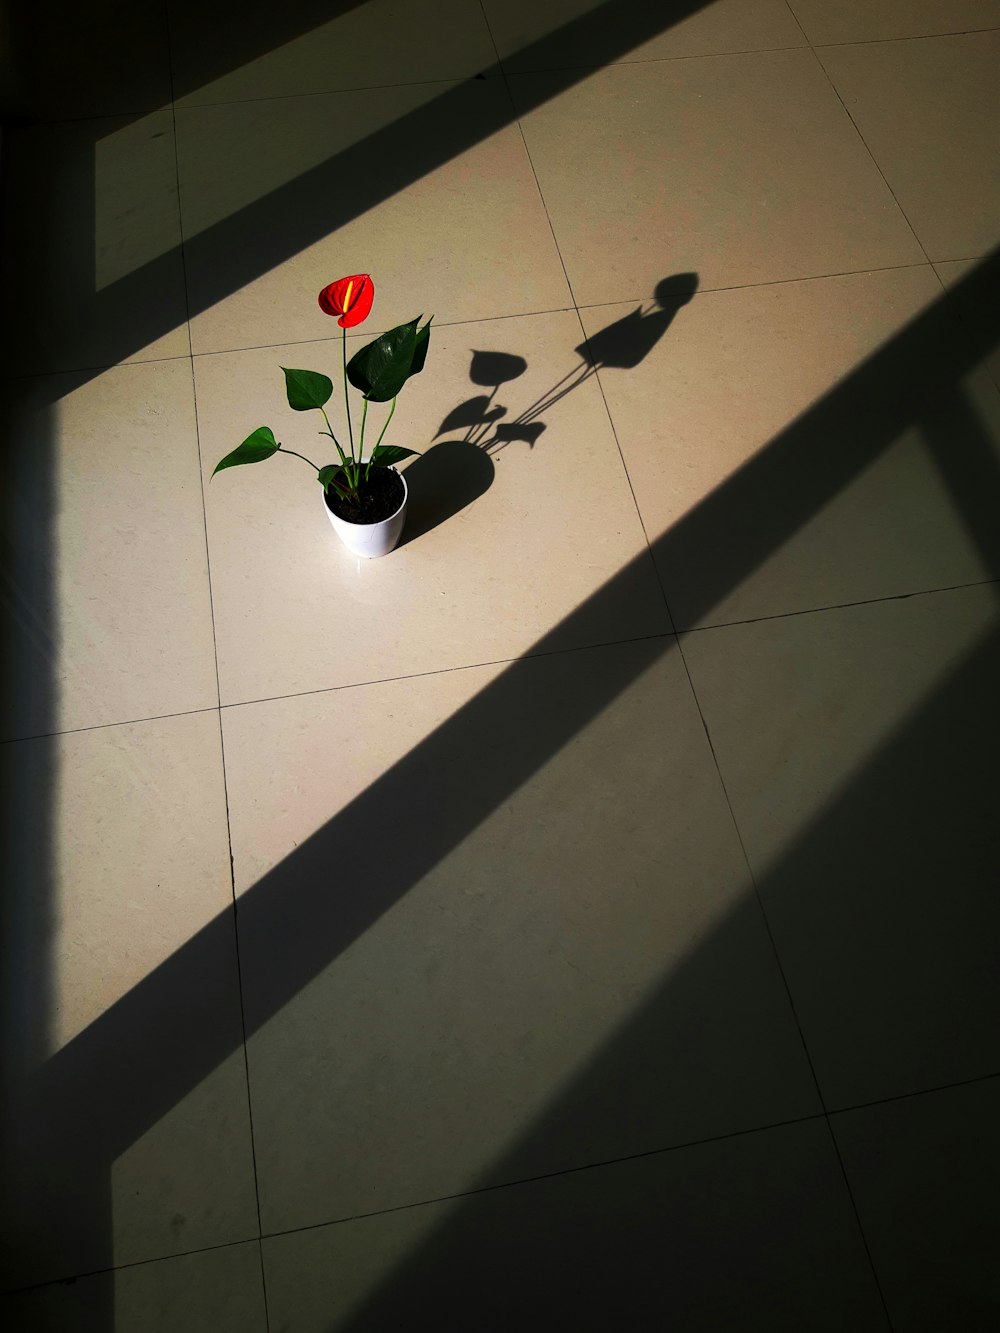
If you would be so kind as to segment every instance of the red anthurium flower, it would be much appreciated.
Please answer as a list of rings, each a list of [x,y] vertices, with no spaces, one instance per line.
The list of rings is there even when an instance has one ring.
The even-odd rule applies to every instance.
[[[330,284],[320,292],[318,299],[321,309],[330,316],[339,316],[338,323],[345,328],[353,327],[367,318],[372,306],[374,294],[373,284],[370,275],[362,274],[342,278]]]

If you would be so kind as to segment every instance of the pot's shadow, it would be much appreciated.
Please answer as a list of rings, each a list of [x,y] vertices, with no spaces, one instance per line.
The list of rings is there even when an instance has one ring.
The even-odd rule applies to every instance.
[[[404,469],[409,495],[406,521],[399,545],[404,546],[456,515],[486,491],[492,483],[496,471],[490,455],[469,441],[459,439],[441,441],[416,458]]]

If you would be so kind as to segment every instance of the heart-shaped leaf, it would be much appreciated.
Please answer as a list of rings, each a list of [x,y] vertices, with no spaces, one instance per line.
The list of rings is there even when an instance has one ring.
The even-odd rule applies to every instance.
[[[302,411],[323,407],[331,397],[333,390],[331,378],[319,373],[300,369],[290,369],[282,367],[285,377],[287,398],[289,405],[293,410]]]
[[[389,400],[397,395],[411,372],[416,344],[416,326],[419,321],[415,319],[382,335],[356,353],[349,363],[347,370],[349,381],[363,393],[369,401],[382,402]]]
[[[391,466],[405,458],[416,455],[417,451],[401,447],[380,445],[376,447],[371,456],[371,462],[378,466]]]
[[[272,456],[280,447],[270,428],[264,426],[257,429],[240,444],[238,448],[223,458],[213,470],[213,476],[220,471],[229,467],[260,462]]]
[[[362,392],[369,401],[384,402],[397,396],[408,378],[422,369],[426,358],[430,322],[417,332],[419,317],[382,335],[356,353],[348,365],[348,377],[351,383]]]

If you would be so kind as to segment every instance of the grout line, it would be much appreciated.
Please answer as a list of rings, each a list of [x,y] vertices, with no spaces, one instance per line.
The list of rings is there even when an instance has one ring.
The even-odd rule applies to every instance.
[[[549,65],[519,69],[506,69],[498,51],[496,68],[442,78],[410,80],[299,92],[274,93],[251,97],[180,104],[176,109],[186,112],[288,100],[339,96],[368,91],[383,92],[398,89],[431,86],[456,86],[475,81],[487,81],[510,77],[531,77],[577,70],[605,70],[638,65],[671,64],[686,61],[717,59],[810,49],[814,51],[835,48],[858,47],[1000,33],[1000,27],[993,26],[837,42],[810,43],[793,11],[792,15],[803,34],[802,43],[742,48],[724,51],[704,51],[680,55],[629,58],[625,57],[602,63],[584,61],[567,65]],[[167,109],[159,103],[75,116],[67,115],[38,120],[27,128],[46,128],[125,118],[142,118]]]
[[[843,1158],[834,1131],[827,1104],[776,940],[718,757],[686,657],[682,642],[678,639],[679,650],[693,698],[700,717],[735,834],[739,843],[758,910],[786,996],[789,1008],[822,1111],[822,1115],[841,1173],[861,1240],[865,1250],[873,1280],[884,1312],[888,1328],[892,1330],[893,1324],[886,1299]]]
[[[436,1204],[460,1200],[510,1189],[540,1181],[575,1175],[607,1167],[734,1139],[789,1126],[821,1120],[823,1115],[813,1114],[751,1127],[622,1156],[480,1187],[441,1196],[435,1196],[406,1203],[295,1227],[268,1232],[262,1239],[268,1239],[311,1232],[330,1226],[337,1226],[356,1221],[404,1212]],[[68,1275],[15,1290],[22,1291],[35,1290],[82,1278],[155,1263],[162,1263],[178,1257],[252,1243],[252,1238],[123,1264],[109,1268]]]
[[[792,0],[784,0],[784,6],[796,28],[801,35],[805,46],[810,48],[813,44],[804,29],[802,24],[794,10],[792,4]]]
[[[304,1233],[366,1219],[517,1188],[524,1185],[665,1155],[812,1122],[829,1121],[833,1117],[976,1086],[1000,1079],[999,1071],[823,1112],[775,1121],[612,1158],[480,1187],[305,1225],[263,1233],[260,1240]],[[1,1294],[11,1295],[32,1291],[117,1271],[164,1263],[197,1254],[209,1253],[255,1243],[259,1238],[251,1236],[148,1258],[130,1261],[110,1267],[76,1272],[20,1287],[7,1289]]]
[[[127,719],[52,732],[13,737],[0,741],[0,746],[123,726],[140,725],[151,722],[246,707],[289,699],[330,693],[491,667],[515,666],[521,663],[552,656],[592,651],[667,638],[676,638],[673,630],[660,630],[650,633],[525,653],[511,657],[487,660],[406,673],[396,676],[368,679],[269,696],[262,696],[178,712]]]
[[[824,1117],[828,1115],[825,1099],[785,971],[745,842],[704,712],[684,651],[683,645],[678,638],[678,646],[691,694],[700,717],[722,792],[739,845],[760,917],[767,935],[801,1045]]]
[[[882,1306],[890,1333],[895,1328],[875,1261],[862,1220],[850,1179],[830,1117],[828,1112],[825,1119],[830,1141],[839,1166],[860,1238],[866,1254],[871,1272]]]
[[[860,1111],[910,1100],[915,1098],[934,1095],[1000,1079],[1000,1067],[997,1070],[963,1079],[952,1081],[924,1089],[918,1089],[863,1102],[851,1103],[845,1106],[831,1109],[828,1113],[830,1117],[849,1114]]]
[[[539,197],[573,305],[584,344],[589,347],[589,341],[578,303],[548,207],[523,129],[522,121],[505,71],[504,82],[513,115],[513,122],[517,128]],[[599,367],[594,365],[594,375],[624,475],[629,488],[637,518],[646,543],[647,560],[657,581],[671,628],[675,634],[674,623],[667,597],[658,576],[649,539],[610,408],[608,404],[601,379]],[[489,28],[484,1],[480,0],[484,18]],[[494,39],[494,45],[500,60],[499,52]],[[491,41],[493,36],[490,28]]]
[[[801,43],[772,46],[744,48],[725,51],[708,51],[686,54],[629,58],[625,56],[606,62],[583,61],[564,65],[550,65],[508,70],[507,75],[516,78],[531,78],[580,70],[591,70],[595,72],[630,69],[636,66],[669,65],[701,60],[717,60],[748,56],[805,50],[809,43],[804,39]]]
[[[925,247],[917,234],[909,217],[902,205],[856,120],[815,48],[810,48],[815,60],[838,102],[849,119],[860,141],[889,193],[928,265],[933,265]]]
[[[0,740],[0,746],[159,721],[252,706],[289,699],[312,696],[492,667],[511,666],[552,656],[586,652],[668,638],[680,639],[688,635],[857,607],[932,596],[949,592],[1000,584],[1000,577],[935,588],[772,614],[740,620],[678,628],[650,633],[525,653],[507,658],[492,659],[357,681],[274,695],[263,696],[163,714],[150,715],[49,732],[10,737]]]
[[[161,714],[144,716],[42,733],[11,737],[0,740],[0,745],[9,745],[61,736],[74,735],[93,731],[110,729],[116,727],[139,725],[174,718],[191,716],[207,713],[215,713],[219,711],[219,705],[211,705],[205,707]]]
[[[4,1297],[35,1291],[39,1291],[56,1286],[126,1270],[167,1263],[172,1260],[229,1249],[248,1244],[260,1243],[258,1237],[251,1236],[235,1240],[222,1242],[137,1260],[127,1261],[108,1267],[78,1271],[24,1286],[4,1289],[0,1294]]]
[[[576,307],[570,306],[551,307],[534,310],[479,316],[470,319],[452,320],[438,320],[435,315],[434,329],[461,327],[508,320],[525,319],[573,311]],[[255,344],[244,347],[226,348],[215,348],[193,353],[195,358],[216,356],[237,355],[247,351],[276,350],[286,347],[294,347],[335,343],[339,352],[340,337],[313,338],[297,339],[276,344]],[[359,340],[364,337],[377,337],[390,329],[377,330],[373,329],[363,334],[348,334],[350,347],[350,339]]]
[[[128,359],[116,362],[86,365],[60,366],[48,369],[28,371],[6,372],[0,377],[2,384],[13,384],[28,380],[86,375],[101,373],[111,370],[141,368],[149,365],[188,361],[191,356],[190,351],[173,355],[158,356],[137,360]]]
[[[974,262],[988,258],[988,253],[978,255],[873,266],[741,283],[737,282],[717,285],[701,285],[690,299],[695,300],[702,295],[734,291],[752,290],[790,284],[828,281],[833,279],[926,268],[937,264]],[[570,305],[456,320],[435,320],[435,328],[457,328],[491,322],[539,317],[551,314],[597,309],[644,302],[653,298],[652,291],[639,294],[617,296],[613,301],[575,302]],[[302,346],[322,343],[333,339],[308,338],[275,344],[256,344],[245,347],[211,349],[193,353],[194,357],[237,355],[246,351],[276,349],[287,346]],[[522,131],[521,137],[537,186],[538,180]],[[550,229],[555,231],[539,186],[539,193]],[[556,243],[556,250],[565,273],[561,252]],[[567,284],[573,297],[572,288],[567,274]]]
[[[164,3],[164,20],[166,28],[166,40],[171,99],[169,109],[173,147],[175,178],[176,211],[178,231],[178,249],[181,267],[181,278],[184,297],[185,326],[187,338],[187,352],[184,358],[157,358],[164,360],[186,360],[191,364],[192,382],[193,387],[192,343],[190,315],[190,298],[184,238],[184,226],[181,196],[181,190],[176,112],[173,95],[173,67],[169,15],[169,5]]]
[[[823,1115],[818,1113],[750,1127],[621,1156],[515,1179],[421,1200],[279,1231],[268,1233],[267,1239],[313,1231],[326,1227],[407,1211],[435,1204],[460,1200],[511,1189],[545,1180],[552,1180],[678,1152],[823,1119]]]
[[[824,1117],[830,1142],[839,1165],[842,1179],[888,1328],[892,1332],[893,1321],[843,1157],[830,1118],[829,1112],[795,1004],[790,984],[781,961],[781,957],[750,861],[715,751],[709,735],[709,741],[744,856],[759,909],[786,992],[791,1010],[824,1112]],[[811,53],[850,119],[854,128],[885,184],[925,258],[930,263],[925,250],[869,148],[854,119],[851,115],[811,42],[809,42]],[[786,0],[786,7],[801,31],[806,35],[792,8],[790,0]],[[679,639],[681,658],[687,668],[686,659]],[[691,680],[692,690],[698,698]]]
[[[722,793],[745,865],[759,917],[765,931],[798,1036],[801,1048],[822,1110],[822,1114],[841,1172],[878,1294],[890,1329],[892,1324],[886,1301],[842,1157],[830,1121],[829,1112],[820,1081],[767,911],[761,894],[756,876],[704,712],[682,644],[678,638],[679,650],[693,700],[700,716]]]
[[[113,370],[139,368],[151,365],[209,357],[236,356],[246,352],[315,345],[338,341],[332,337],[299,339],[273,344],[256,344],[231,348],[216,348],[179,355],[120,361],[112,363],[7,373],[2,376],[3,383],[16,383],[26,380],[95,373]],[[861,276],[927,268],[935,270],[940,266],[956,263],[974,263],[988,258],[988,254],[976,254],[854,269],[763,280],[758,282],[733,283],[714,286],[701,284],[691,301],[708,294],[749,290],[801,283],[822,282],[844,277]],[[553,314],[602,309],[643,302],[652,298],[652,292],[637,295],[617,297],[614,301],[588,302],[458,320],[435,320],[435,328],[457,328],[493,322],[541,317]],[[357,338],[368,335],[348,335]]]
[[[906,42],[923,41],[1000,32],[1000,27],[991,26],[982,28],[964,29],[933,33],[926,33],[879,38],[856,39],[852,41],[809,43],[815,51],[835,48],[895,44]]]
[[[261,1237],[262,1227],[260,1194],[247,1042],[247,1022],[239,939],[239,930],[233,847],[231,809],[225,753],[225,741],[221,707],[221,685],[205,489],[204,466],[200,428],[197,385],[192,348],[190,314],[191,306],[186,259],[174,93],[173,56],[168,6],[165,2],[164,15],[167,31],[167,50],[171,97],[181,262],[188,339],[190,375],[203,512],[204,543],[216,685],[219,750],[225,807],[226,839],[229,856],[232,932],[240,1013],[242,1054],[245,1080],[251,1169],[253,1178],[257,1224],[257,1250],[261,1279],[261,1296],[264,1314],[265,1331],[270,1329],[270,1323]]]
[[[458,88],[474,82],[485,82],[502,77],[501,70],[481,70],[471,74],[464,74],[441,78],[409,80],[384,84],[366,84],[301,92],[283,92],[197,103],[185,102],[178,108],[182,113],[197,112],[208,109],[262,105],[283,101],[301,101],[313,99],[342,97],[365,92],[385,92],[401,89],[425,87]]]
[[[868,39],[835,43],[811,43],[793,11],[792,15],[804,39],[800,42],[772,46],[741,48],[721,51],[703,51],[690,54],[631,58],[623,57],[607,62],[582,61],[570,64],[505,70],[505,75],[512,77],[533,77],[579,70],[591,70],[595,72],[628,68],[638,65],[667,65],[690,61],[722,59],[794,51],[825,49],[835,46],[865,46],[895,42],[929,40],[987,33],[998,32],[1000,28],[969,29],[904,37]]]
[[[848,608],[906,600],[915,597],[923,597],[972,588],[985,587],[1000,582],[1000,578],[989,578],[953,585],[946,585],[938,588],[920,589],[909,592],[862,599],[847,602],[804,608],[786,612],[777,612],[739,620],[716,622],[711,624],[677,628],[678,637],[689,634],[783,619],[818,614]]]
[[[337,686],[324,687],[221,705],[222,709],[247,707],[257,704],[355,689],[493,667],[510,667],[545,658],[593,651],[662,639],[677,638],[673,629],[619,639],[610,639],[589,643],[525,653],[512,657],[469,663],[388,677],[381,677],[371,680],[352,682]]]
[[[920,261],[910,261],[905,263],[864,267],[848,270],[843,270],[742,283],[737,282],[712,286],[699,284],[698,290],[690,296],[692,301],[705,294],[758,289],[797,283],[822,282],[842,277],[867,276],[878,273],[927,268],[927,263]],[[613,301],[582,303],[578,309],[598,309],[640,301],[653,299],[653,292],[638,296],[617,298]],[[964,260],[946,260],[934,261],[939,263],[956,262],[968,262],[989,257],[985,254]]]
[[[1000,1078],[999,1070],[992,1073],[839,1109],[789,1118],[634,1153],[522,1178],[364,1213],[324,1222],[267,1233],[266,1238],[295,1234],[352,1221],[410,1210],[432,1204],[497,1192],[542,1180],[556,1179],[629,1162],[638,1161],[793,1126],[822,1120],[829,1124],[832,1116],[904,1101],[986,1083]]]
[[[646,544],[648,566],[652,571],[656,584],[659,589],[668,618],[680,649],[680,641],[677,635],[676,622],[653,552],[653,548],[640,507],[634,486],[619,438],[618,433],[605,392],[599,366],[596,366],[594,374],[612,433],[635,510]],[[580,328],[589,347],[589,342],[580,316]]]
[[[777,943],[727,785],[682,645],[678,639],[678,646],[693,698],[703,725],[706,738],[735,834],[740,846],[759,916],[770,945],[775,964],[785,992],[789,1009],[822,1111],[822,1115],[841,1173],[850,1204],[889,1329],[894,1328],[874,1258],[861,1219],[846,1167],[832,1126],[829,1110]]]

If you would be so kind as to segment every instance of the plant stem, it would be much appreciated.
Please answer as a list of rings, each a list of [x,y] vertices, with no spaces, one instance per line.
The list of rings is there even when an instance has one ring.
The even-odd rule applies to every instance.
[[[331,423],[324,407],[320,406],[319,408],[326,422],[327,432],[337,448],[340,454],[342,461],[346,463],[346,458],[333,432]]]
[[[343,334],[343,375],[345,402],[345,408],[347,416],[352,463],[356,463],[354,448],[353,433],[348,392],[347,362],[346,351],[346,327],[342,330]]]
[[[367,481],[375,454],[379,447],[394,413],[396,404],[396,396],[394,396],[392,402],[389,414],[384,424],[372,453],[372,457],[369,461],[365,476]]]
[[[306,462],[316,470],[318,475],[320,470],[316,465],[302,455],[279,444],[278,449],[283,452],[298,457]]]
[[[327,434],[333,440],[339,456],[342,467],[346,470],[348,467],[347,459],[345,453],[331,430],[317,432],[321,434]],[[324,416],[326,415],[324,411]]]
[[[368,400],[366,395],[363,400],[363,408],[359,443],[358,450],[359,464],[363,459],[365,426],[368,407]]]
[[[375,449],[377,450],[392,418],[396,405],[396,398],[394,395],[389,414],[383,426],[382,430],[376,443]]]

